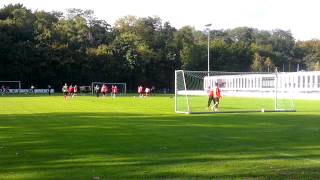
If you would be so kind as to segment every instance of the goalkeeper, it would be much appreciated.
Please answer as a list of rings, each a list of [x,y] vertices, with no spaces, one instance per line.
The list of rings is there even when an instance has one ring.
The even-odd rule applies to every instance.
[[[208,109],[213,101],[212,111],[218,111],[219,101],[221,97],[220,89],[219,88],[217,83],[216,82],[215,87],[209,87],[209,92],[208,105]]]
[[[219,107],[221,95],[221,91],[219,87],[219,85],[220,84],[216,83],[215,94],[214,99],[215,97],[214,103],[215,101],[215,107],[214,105],[215,111],[219,111]]]

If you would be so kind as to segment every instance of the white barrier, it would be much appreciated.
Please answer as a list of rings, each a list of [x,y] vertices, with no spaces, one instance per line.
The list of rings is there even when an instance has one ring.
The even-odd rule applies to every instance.
[[[16,94],[28,94],[26,93],[34,94],[32,93],[37,94],[47,94],[49,93],[49,89],[34,89],[34,93],[33,90],[29,89],[8,89],[8,92],[5,93]],[[50,93],[54,93],[54,89],[52,89],[51,88]],[[0,92],[2,93],[2,91],[0,88]]]
[[[320,100],[320,71],[305,71],[301,72],[287,72],[268,74],[255,74],[251,73],[245,74],[224,74],[212,76],[208,76],[204,77],[203,89],[209,86],[214,86],[217,82],[221,90],[221,94],[225,96],[246,97],[254,97],[258,98],[262,97],[273,98],[275,97],[275,90],[277,91],[278,97],[284,98]]]
[[[276,96],[275,95],[274,91],[260,91],[240,90],[237,91],[233,90],[227,90],[221,89],[221,96],[224,97],[224,96],[229,97],[240,97],[269,98],[273,98]],[[278,91],[278,93],[279,97],[283,98],[287,98],[313,100],[320,100],[320,91],[306,92],[308,91]],[[203,90],[181,90],[176,92],[179,95],[202,96],[208,96],[208,92]]]
[[[276,93],[268,91],[260,92],[241,91],[223,91],[221,92],[222,96],[237,97],[246,97],[265,98],[274,98]],[[293,92],[288,91],[290,92],[278,92],[278,98],[292,99],[296,99],[315,100],[320,100],[320,92],[297,92],[291,91]]]

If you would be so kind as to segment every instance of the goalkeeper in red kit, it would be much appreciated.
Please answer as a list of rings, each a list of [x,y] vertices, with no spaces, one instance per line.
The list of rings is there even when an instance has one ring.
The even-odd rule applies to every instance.
[[[221,95],[220,87],[219,89],[217,82],[215,87],[209,87],[209,92],[208,105],[208,109],[213,101],[212,111],[219,111],[219,106]]]

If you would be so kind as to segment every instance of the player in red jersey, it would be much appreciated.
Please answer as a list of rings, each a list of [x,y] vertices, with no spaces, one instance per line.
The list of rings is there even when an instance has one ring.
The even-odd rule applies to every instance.
[[[213,101],[212,111],[218,111],[220,99],[221,97],[221,92],[219,88],[217,83],[215,85],[217,86],[213,87],[209,87],[209,92],[208,105],[208,109]]]
[[[207,104],[208,110],[210,108],[212,101],[215,105],[214,92],[214,88],[213,88],[209,86],[208,89],[209,96],[208,99],[208,106]]]
[[[139,97],[143,97],[144,91],[143,87],[141,85],[139,86],[138,87],[138,91]]]
[[[69,96],[72,97],[74,92],[74,88],[71,84],[68,89]]]
[[[102,88],[101,86],[101,92],[103,95],[105,97],[108,91],[108,88],[106,84],[103,84]]]
[[[219,111],[219,107],[221,95],[221,91],[219,87],[219,85],[220,84],[216,83],[215,92],[215,98],[214,96],[215,100],[214,103],[215,101],[215,111]]]
[[[116,85],[114,86],[112,86],[112,97],[115,98],[117,93],[118,93],[118,89]]]

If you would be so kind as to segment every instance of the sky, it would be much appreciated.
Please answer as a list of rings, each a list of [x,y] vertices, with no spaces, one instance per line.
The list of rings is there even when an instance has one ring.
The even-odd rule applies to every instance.
[[[177,28],[187,25],[193,26],[198,30],[205,30],[205,24],[212,24],[211,29],[228,29],[245,26],[250,27],[257,28],[261,30],[268,30],[279,29],[291,31],[296,40],[309,40],[315,38],[320,39],[320,22],[319,24],[320,14],[319,10],[320,4],[320,0],[89,0],[85,1],[81,0],[1,0],[0,3],[1,8],[9,4],[21,3],[28,8],[34,10],[57,11],[65,12],[66,9],[70,8],[91,9],[98,18],[106,20],[111,26],[118,19],[128,15],[133,15],[139,17],[157,16],[161,18],[163,22],[169,21],[171,25]]]

